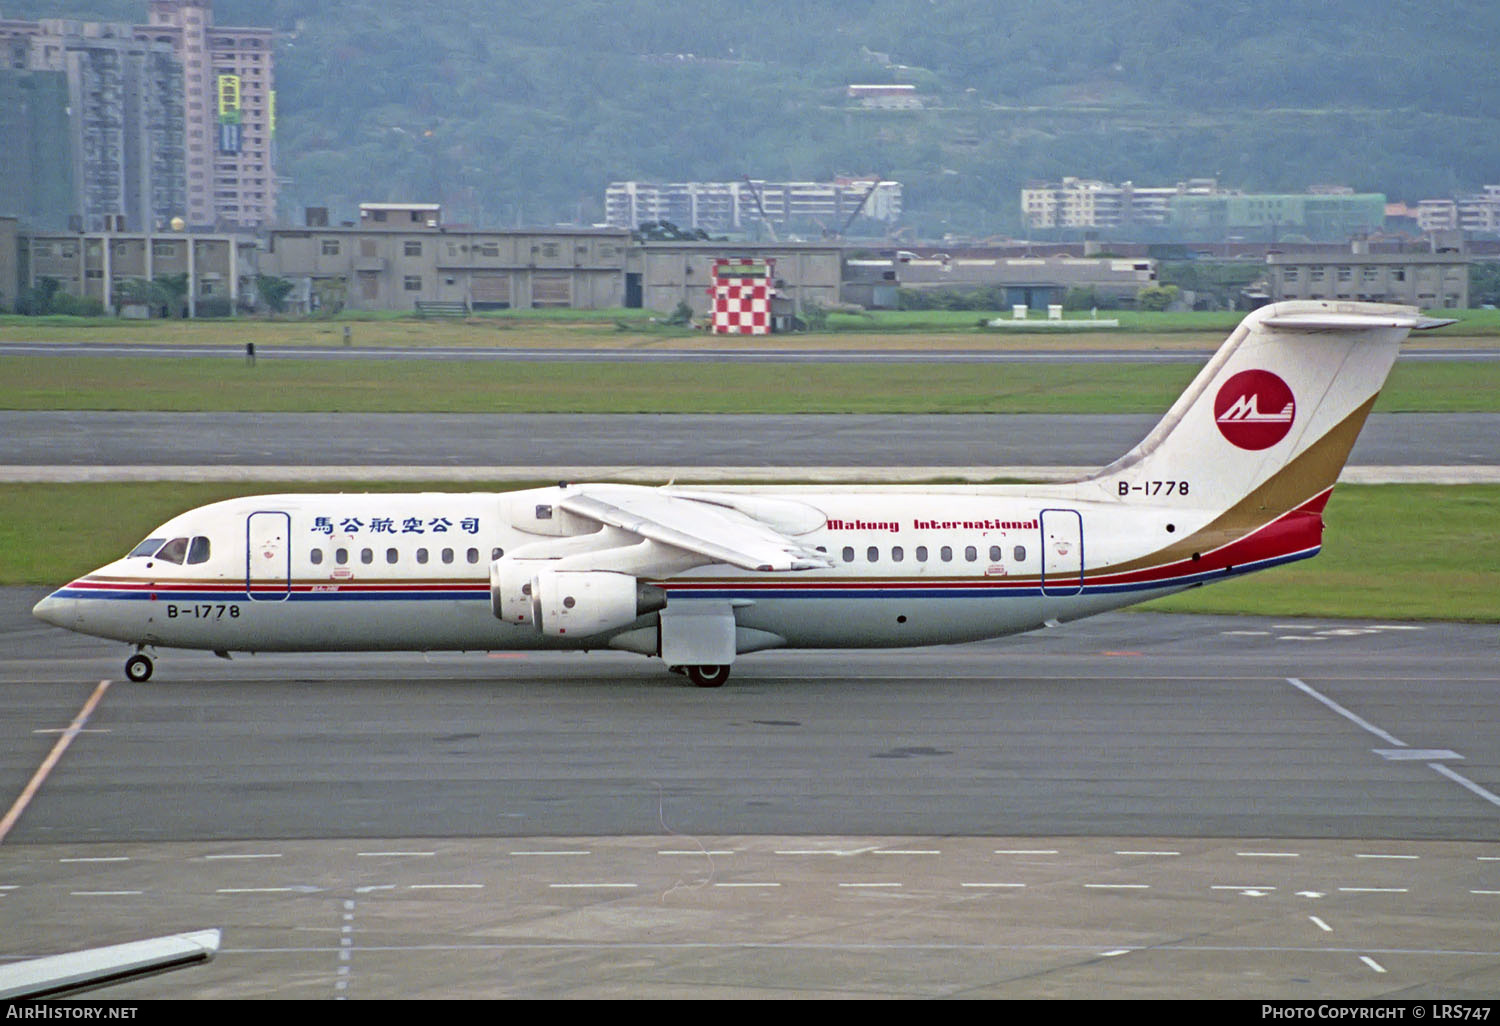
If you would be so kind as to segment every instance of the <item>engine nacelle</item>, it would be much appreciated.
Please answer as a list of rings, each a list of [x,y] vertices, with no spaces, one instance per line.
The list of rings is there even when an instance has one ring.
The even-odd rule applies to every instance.
[[[641,616],[666,607],[666,595],[661,589],[643,584],[631,575],[607,571],[571,571],[540,569],[532,582],[533,619],[543,634],[560,637],[565,636],[585,637],[628,625]]]
[[[492,612],[496,618],[510,624],[529,625],[534,624],[533,607],[534,580],[539,570],[556,560],[538,559],[532,560],[507,558],[495,561],[491,564],[490,573]]]

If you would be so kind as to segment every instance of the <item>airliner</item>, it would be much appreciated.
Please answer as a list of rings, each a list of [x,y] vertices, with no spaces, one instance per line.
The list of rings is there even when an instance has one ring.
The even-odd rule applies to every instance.
[[[1029,631],[1311,557],[1320,551],[1324,505],[1408,332],[1447,324],[1410,307],[1360,302],[1298,301],[1267,305],[1247,315],[1150,433],[1122,458],[1078,481],[1045,485],[716,487],[575,483],[512,492],[264,495],[218,502],[171,518],[126,555],[54,591],[33,609],[47,623],[134,646],[123,668],[132,682],[151,678],[158,648],[245,652],[615,649],[655,657],[702,688],[722,686],[738,656],[766,649],[873,648],[960,643]]]

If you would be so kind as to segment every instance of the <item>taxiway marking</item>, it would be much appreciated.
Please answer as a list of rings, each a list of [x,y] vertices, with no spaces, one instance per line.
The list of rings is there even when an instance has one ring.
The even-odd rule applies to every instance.
[[[110,679],[101,680],[69,726],[63,732],[11,807],[0,820],[0,843],[2,843],[52,770],[57,764],[75,736],[79,733],[101,701],[111,684]]]

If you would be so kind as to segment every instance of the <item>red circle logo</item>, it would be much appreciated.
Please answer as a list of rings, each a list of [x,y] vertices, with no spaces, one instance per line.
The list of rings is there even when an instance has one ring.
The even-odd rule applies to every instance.
[[[1223,436],[1234,445],[1247,450],[1264,450],[1278,443],[1289,433],[1295,417],[1295,400],[1289,387],[1278,375],[1262,370],[1249,370],[1236,374],[1226,381],[1218,393],[1214,407],[1215,422]]]

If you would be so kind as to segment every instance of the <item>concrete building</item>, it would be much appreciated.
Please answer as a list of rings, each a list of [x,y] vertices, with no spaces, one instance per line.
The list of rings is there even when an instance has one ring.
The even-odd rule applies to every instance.
[[[914,84],[851,84],[847,86],[846,94],[848,99],[858,101],[862,107],[873,109],[900,110],[913,110],[922,109],[923,101]]]
[[[35,22],[0,21],[0,48],[12,69],[60,73],[67,83],[67,114],[61,122],[36,124],[34,132],[69,140],[72,191],[67,218],[77,228],[91,231],[151,228],[185,212],[186,196],[181,67],[169,45],[138,38],[131,25],[52,19]],[[47,170],[32,166],[32,190],[48,188],[39,178]],[[44,209],[37,212],[49,223],[57,220]]]
[[[740,232],[752,230],[766,220],[778,227],[790,225],[820,225],[831,231],[839,231],[854,214],[889,223],[901,218],[902,183],[871,178],[840,178],[830,182],[699,182],[657,183],[632,181],[611,183],[605,192],[606,221],[609,226],[634,229],[647,222],[668,221],[684,229],[701,229],[711,232]]]
[[[1115,183],[1066,176],[1059,182],[1031,182],[1021,191],[1022,221],[1030,229],[1109,229],[1132,226],[1158,226],[1168,224],[1173,198],[1185,195],[1211,195],[1219,192],[1215,179],[1192,179],[1169,186],[1139,186],[1130,181]]]
[[[274,220],[277,187],[274,168],[275,92],[272,29],[214,25],[211,0],[149,0],[149,23],[134,29],[141,37],[170,46],[182,65],[182,102],[186,126],[187,223],[193,226],[253,229]]]
[[[19,224],[17,218],[0,215],[0,312],[10,312],[22,286],[19,270]]]
[[[631,256],[631,268],[639,267],[643,307],[668,313],[685,301],[696,318],[707,318],[711,312],[711,296],[716,262],[723,259],[761,261],[774,261],[775,279],[772,283],[778,303],[772,314],[798,316],[810,303],[829,309],[841,301],[843,251],[840,245],[701,242],[647,242],[636,245]]]
[[[360,227],[366,230],[414,230],[439,228],[441,221],[441,205],[433,203],[379,203],[369,202],[359,204]]]
[[[122,284],[132,280],[151,281],[160,277],[186,274],[187,286],[181,309],[167,311],[168,316],[198,316],[203,301],[212,299],[225,314],[234,311],[251,288],[257,269],[257,242],[249,235],[205,233],[70,233],[22,232],[19,247],[19,278],[21,287],[34,287],[43,276],[57,281],[61,291],[77,297],[99,299],[108,309],[116,306]]]
[[[8,68],[65,72],[69,84],[74,163],[75,215],[82,230],[153,229],[179,217],[193,227],[256,228],[273,220],[277,188],[274,167],[275,92],[271,29],[215,26],[211,0],[148,0],[148,24],[134,25],[53,19],[33,22],[0,19],[0,55]]]
[[[1157,283],[1157,261],[1145,258],[1020,257],[956,258],[944,255],[924,257],[914,255],[902,258],[849,259],[846,264],[843,300],[872,308],[896,308],[901,290],[966,292],[989,288],[1004,292],[999,307],[1024,305],[1034,310],[1061,303],[1070,289],[1092,289],[1100,298],[1133,303],[1138,290]]]
[[[1419,229],[1425,232],[1455,230],[1478,234],[1492,234],[1500,232],[1500,185],[1485,185],[1480,193],[1454,198],[1437,198],[1421,200],[1417,207],[1417,221]]]
[[[1172,198],[1168,225],[1184,239],[1216,239],[1230,236],[1282,238],[1295,234],[1311,240],[1344,240],[1353,236],[1380,232],[1384,225],[1386,197],[1381,193],[1320,192],[1299,194],[1243,194],[1183,195]]]
[[[1278,238],[1298,233],[1311,239],[1345,240],[1353,235],[1377,232],[1383,227],[1385,202],[1384,194],[1356,194],[1342,187],[1319,187],[1302,194],[1252,194],[1221,189],[1215,179],[1190,179],[1171,186],[1138,186],[1131,182],[1117,183],[1066,177],[1060,183],[1033,182],[1021,191],[1023,223],[1030,229],[1116,229],[1132,227],[1161,227],[1186,240],[1215,240],[1233,236]]]
[[[1362,300],[1449,309],[1468,307],[1469,299],[1468,255],[1458,251],[1427,253],[1371,253],[1364,243],[1354,243],[1346,253],[1271,253],[1266,257],[1270,298],[1274,301],[1298,299]]]
[[[442,226],[440,208],[434,204],[362,204],[360,226],[338,227],[321,226],[270,230],[259,264],[260,272],[289,279],[297,285],[292,302],[302,310],[337,301],[352,309],[412,311],[430,303],[464,311],[543,308],[594,309],[632,305],[626,270],[630,233],[611,229],[453,230]]]
[[[52,229],[64,229],[76,207],[73,183],[73,165],[69,134],[64,128],[68,124],[70,107],[67,77],[61,72],[23,70],[0,66],[0,155],[0,214],[23,219],[30,225]]]

